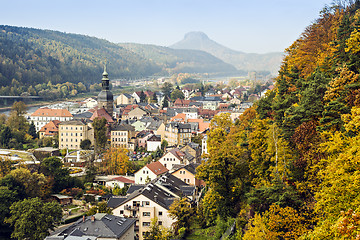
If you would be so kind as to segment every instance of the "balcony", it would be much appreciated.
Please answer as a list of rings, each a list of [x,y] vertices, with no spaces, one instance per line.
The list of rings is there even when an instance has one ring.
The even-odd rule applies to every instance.
[[[124,208],[124,210],[134,211],[138,211],[139,209],[139,207],[137,206],[133,206],[125,205]]]

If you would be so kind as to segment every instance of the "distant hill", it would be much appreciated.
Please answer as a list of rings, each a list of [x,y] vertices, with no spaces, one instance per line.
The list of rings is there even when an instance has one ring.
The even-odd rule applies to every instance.
[[[56,31],[19,27],[0,25],[0,87],[28,86],[51,82],[53,84],[69,82],[76,83],[81,82],[88,86],[100,81],[103,65],[106,60],[109,74],[111,79],[124,78],[136,78],[150,76],[158,74],[170,74],[179,72],[198,73],[222,73],[239,72],[235,67],[205,52],[194,50],[178,50],[152,45],[128,44],[116,44],[102,39],[76,34],[72,34]]]
[[[13,79],[27,86],[46,82],[50,81],[54,84],[68,82],[89,84],[99,82],[101,77],[103,62],[108,61],[108,71],[112,79],[148,76],[162,71],[161,67],[118,45],[105,40],[95,38],[76,34],[71,34],[55,31],[0,25],[0,86],[9,86]]]
[[[186,49],[201,50],[207,52],[220,59],[227,63],[231,64],[240,70],[249,71],[268,71],[274,74],[278,71],[283,57],[283,53],[276,52],[264,54],[246,53],[230,49],[210,39],[205,33],[201,32],[190,32],[185,35],[184,39],[170,46],[170,48],[179,49]]]
[[[206,52],[197,50],[190,50],[184,49],[180,50],[171,48],[153,45],[140,44],[130,43],[121,43],[120,46],[135,53],[140,56],[153,62],[161,66],[166,72],[171,73],[185,72],[192,73],[222,73],[237,72],[237,69],[233,66],[221,60]]]

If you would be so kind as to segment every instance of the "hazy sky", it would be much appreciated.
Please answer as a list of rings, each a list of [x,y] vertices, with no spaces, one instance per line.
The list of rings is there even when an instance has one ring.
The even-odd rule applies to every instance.
[[[182,39],[187,32],[194,31],[201,31],[207,34],[210,38],[219,43],[235,50],[258,53],[282,51],[294,42],[309,24],[318,17],[321,10],[326,4],[330,4],[332,0],[97,0],[0,0],[1,5],[0,24],[6,25],[19,26],[56,30],[69,33],[75,33],[98,37],[114,42],[130,42],[154,44],[164,46],[168,46]]]

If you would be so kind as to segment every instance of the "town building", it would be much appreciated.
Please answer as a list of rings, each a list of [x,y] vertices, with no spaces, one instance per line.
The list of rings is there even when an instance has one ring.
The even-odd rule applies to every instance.
[[[192,186],[200,187],[205,186],[205,182],[202,180],[196,178],[196,169],[199,165],[200,164],[191,163],[190,164],[183,166],[179,168],[173,172],[171,174],[176,177],[188,184]]]
[[[52,109],[45,107],[46,108],[41,108],[37,109],[34,113],[30,115],[30,117],[29,121],[34,123],[37,132],[44,126],[49,122],[53,120],[58,120],[61,122],[65,121],[69,121],[73,119],[73,115],[66,109]]]
[[[98,102],[98,109],[104,108],[108,114],[112,117],[113,115],[113,95],[111,91],[110,91],[108,74],[106,71],[106,66],[104,66],[104,69],[102,81],[102,89],[100,93],[99,92],[97,100]]]
[[[111,146],[114,147],[119,147],[128,149],[132,149],[129,147],[133,144],[130,143],[131,137],[132,139],[135,135],[135,129],[133,126],[126,124],[122,124],[116,126],[112,129],[110,134],[111,138]]]
[[[164,139],[168,142],[169,146],[175,146],[179,145],[183,146],[187,143],[191,141],[191,124],[186,124],[173,122],[171,123],[166,124],[165,129],[164,135]]]
[[[153,135],[151,137],[147,139],[147,151],[149,152],[153,152],[157,150],[157,149],[161,149],[161,136]]]
[[[58,120],[52,120],[43,126],[39,131],[39,139],[41,139],[45,137],[54,137],[57,133],[58,135],[60,121]]]
[[[135,184],[144,184],[154,179],[164,173],[168,171],[168,169],[162,164],[158,161],[157,162],[153,162],[149,164],[146,165],[135,173]]]
[[[91,216],[86,217],[84,216],[73,224],[64,228],[61,228],[53,233],[49,236],[44,239],[47,240],[58,240],[62,239],[67,240],[100,240],[104,239],[109,240],[135,240],[135,229],[134,229],[136,221],[135,219],[121,217],[104,213],[98,213]]]
[[[134,104],[135,102],[135,98],[131,95],[127,93],[123,93],[119,95],[116,100],[116,105],[123,105]]]
[[[94,143],[94,131],[92,127],[83,121],[75,120],[71,121],[60,122],[59,126],[59,148],[62,149],[70,149],[79,150],[81,141],[87,139],[91,141],[91,143]]]

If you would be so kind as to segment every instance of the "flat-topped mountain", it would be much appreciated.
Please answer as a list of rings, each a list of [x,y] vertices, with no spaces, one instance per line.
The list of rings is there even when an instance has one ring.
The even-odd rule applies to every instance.
[[[209,38],[205,33],[201,32],[190,32],[184,35],[184,39],[170,46],[170,48],[179,49],[186,49],[199,50],[207,52],[220,59],[227,63],[231,64],[240,70],[251,71],[269,71],[274,74],[277,73],[283,57],[283,53],[277,52],[264,54],[248,53],[233,50],[222,45]]]

